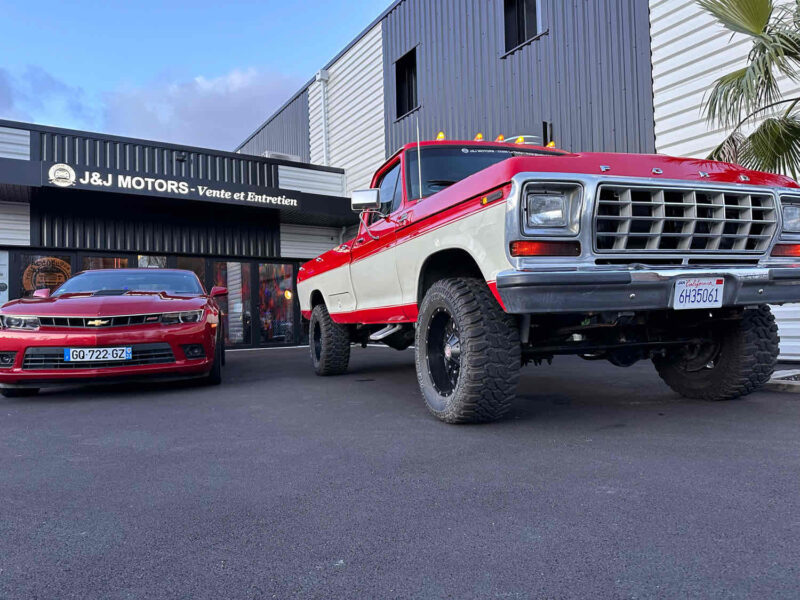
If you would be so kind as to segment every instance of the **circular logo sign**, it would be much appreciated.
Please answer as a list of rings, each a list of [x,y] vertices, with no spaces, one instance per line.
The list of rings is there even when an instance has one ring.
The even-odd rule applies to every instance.
[[[61,163],[57,163],[50,167],[48,174],[49,182],[54,185],[61,187],[69,187],[75,184],[76,178],[76,174],[73,168],[69,165]]]
[[[70,265],[67,261],[54,257],[40,257],[32,262],[24,271],[22,278],[23,289],[27,292],[32,292],[38,289],[44,288],[48,288],[52,290],[64,283],[71,276],[71,270]]]

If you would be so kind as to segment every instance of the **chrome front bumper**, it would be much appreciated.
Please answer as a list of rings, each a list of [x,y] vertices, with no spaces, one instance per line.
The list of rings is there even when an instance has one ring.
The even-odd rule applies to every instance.
[[[715,277],[725,279],[723,306],[728,307],[800,302],[800,268],[786,267],[732,268],[726,267],[715,269],[605,269],[534,271],[507,270],[499,273],[496,280],[497,290],[507,312],[516,314],[579,313],[605,311],[627,311],[671,309],[676,279],[688,277]]]

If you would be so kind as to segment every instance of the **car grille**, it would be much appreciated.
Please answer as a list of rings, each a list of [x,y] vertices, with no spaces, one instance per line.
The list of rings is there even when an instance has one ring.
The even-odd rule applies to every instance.
[[[32,370],[40,370],[53,369],[62,370],[96,368],[124,367],[174,363],[175,357],[168,343],[154,343],[132,345],[132,359],[124,361],[99,361],[77,362],[64,361],[64,347],[30,348],[26,350],[23,361],[23,369]]]
[[[659,253],[761,254],[767,251],[776,232],[777,224],[775,199],[771,193],[752,193],[730,190],[696,190],[680,188],[652,187],[602,184],[598,190],[594,224],[594,238],[595,250],[600,253],[628,252]]]
[[[40,326],[45,327],[61,327],[78,328],[99,329],[113,327],[119,327],[144,324],[156,324],[160,322],[161,314],[152,314],[148,315],[129,315],[123,316],[101,317],[39,317]]]

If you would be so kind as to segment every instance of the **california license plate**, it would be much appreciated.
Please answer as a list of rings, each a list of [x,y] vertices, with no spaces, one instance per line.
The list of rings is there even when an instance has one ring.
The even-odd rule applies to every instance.
[[[64,348],[64,361],[69,362],[111,361],[122,361],[131,360],[132,356],[132,347],[115,347],[113,348]]]
[[[708,308],[717,308],[722,306],[724,286],[724,279],[716,277],[694,278],[680,279],[676,280],[673,307],[676,310]]]

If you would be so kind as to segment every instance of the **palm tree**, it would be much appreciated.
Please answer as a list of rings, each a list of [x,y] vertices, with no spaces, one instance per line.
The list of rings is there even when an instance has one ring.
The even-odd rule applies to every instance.
[[[708,120],[730,130],[729,134],[708,158],[738,163],[749,168],[777,173],[790,174],[796,179],[800,168],[800,111],[798,107],[800,97],[785,98],[779,87],[778,80],[782,76],[794,82],[800,81],[800,0],[780,1],[776,7],[773,0],[697,0],[698,4],[714,16],[716,20],[734,34],[743,34],[753,39],[746,66],[717,78],[704,103],[704,111]]]

